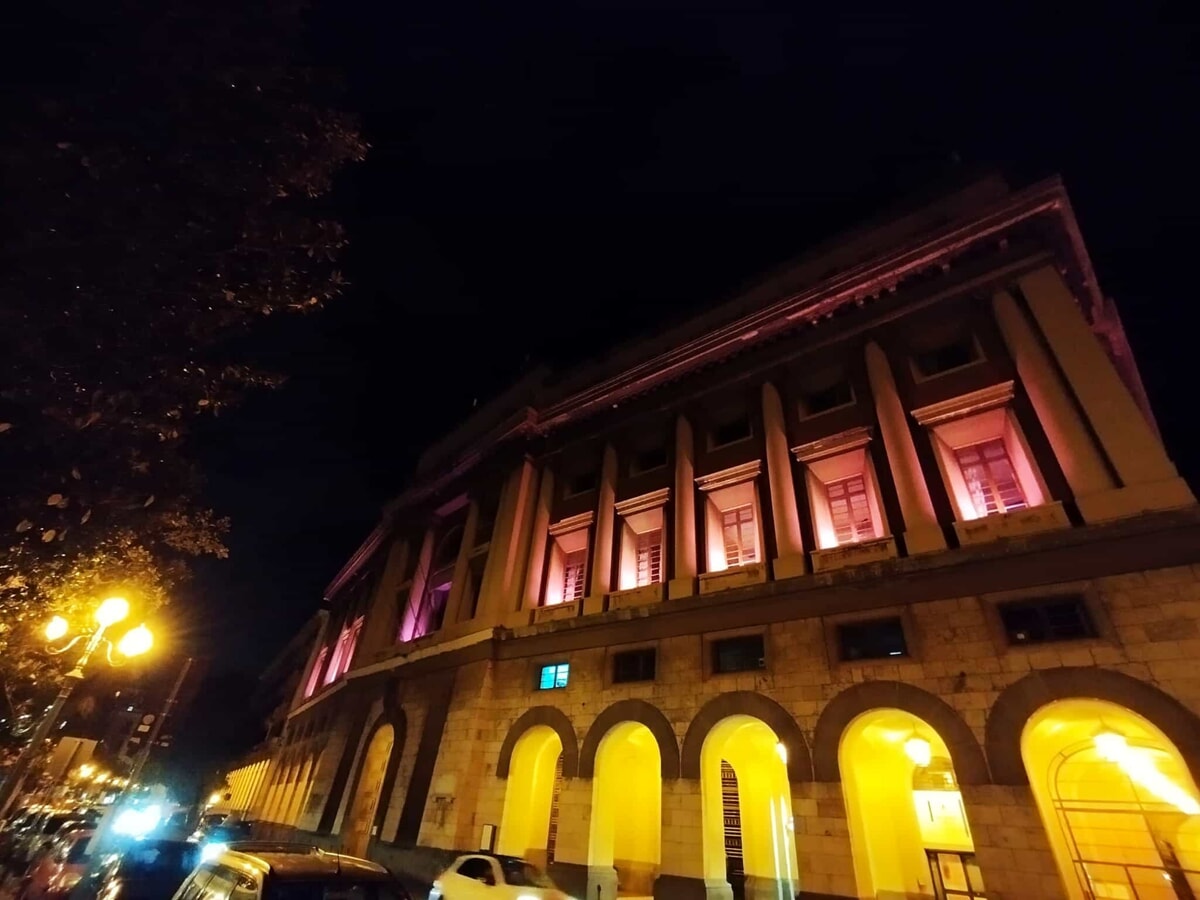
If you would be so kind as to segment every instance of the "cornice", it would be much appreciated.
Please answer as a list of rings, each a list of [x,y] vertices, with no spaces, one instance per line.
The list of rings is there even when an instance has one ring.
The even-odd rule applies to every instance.
[[[912,415],[921,426],[934,426],[955,419],[1006,405],[1014,398],[1014,382],[1009,380],[988,387],[912,410]]]

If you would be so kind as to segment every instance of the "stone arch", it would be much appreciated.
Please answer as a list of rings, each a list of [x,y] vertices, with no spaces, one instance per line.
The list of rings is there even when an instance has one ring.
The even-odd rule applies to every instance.
[[[645,725],[653,735],[658,745],[661,761],[661,775],[663,779],[678,779],[680,772],[680,757],[678,743],[673,729],[668,719],[658,708],[641,699],[627,699],[613,703],[599,714],[585,735],[580,752],[578,775],[584,778],[594,778],[595,757],[601,741],[612,728],[624,721],[633,721]]]
[[[809,749],[801,729],[790,713],[775,701],[763,695],[748,691],[735,691],[722,694],[707,702],[698,712],[690,724],[685,735],[681,752],[680,777],[699,780],[701,772],[701,753],[705,739],[714,726],[729,716],[742,715],[757,718],[770,727],[787,750],[787,769],[789,781],[794,783],[812,781],[812,767]]]
[[[952,759],[956,778],[960,784],[987,784],[990,780],[986,758],[973,733],[956,711],[944,701],[929,692],[907,683],[891,681],[872,681],[857,684],[841,692],[826,705],[817,722],[813,742],[813,767],[815,780],[823,782],[840,782],[839,752],[842,736],[852,721],[860,715],[873,709],[890,708],[903,710],[922,720],[937,732],[946,745]]]
[[[1200,783],[1200,718],[1174,698],[1150,684],[1114,670],[1088,667],[1064,667],[1033,671],[1007,687],[992,705],[985,727],[985,748],[993,779],[998,785],[1028,785],[1028,777],[1021,751],[1021,738],[1026,722],[1040,708],[1054,701],[1075,698],[1102,700],[1127,708],[1155,725],[1175,745],[1195,780]]]
[[[389,807],[405,742],[407,723],[403,709],[391,702],[391,697],[384,699],[383,710],[374,721],[361,744],[361,751],[356,762],[353,776],[349,783],[351,787],[346,794],[347,802],[347,816],[357,794],[364,767],[367,760],[367,752],[377,733],[385,727],[391,726],[393,730],[393,744],[386,766],[372,826],[381,830]]]
[[[511,725],[502,744],[496,768],[496,775],[501,778],[508,778],[513,750],[518,740],[524,732],[537,725],[544,725],[554,730],[558,735],[562,744],[562,772],[564,778],[573,778],[577,775],[579,754],[577,740],[574,729],[568,717],[558,708],[547,706],[537,706],[529,709]]]

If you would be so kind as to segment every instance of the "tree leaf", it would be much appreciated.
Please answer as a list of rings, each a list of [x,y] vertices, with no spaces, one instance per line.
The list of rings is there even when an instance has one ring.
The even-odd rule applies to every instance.
[[[53,541],[57,533],[55,529],[48,529],[42,533],[41,538],[42,542],[47,543]]]
[[[13,427],[11,422],[0,422],[0,433],[8,432]]]
[[[86,524],[90,520],[92,513],[92,509],[87,509],[81,518],[80,524]]]
[[[47,498],[46,503],[47,506],[59,506],[65,498],[61,493],[53,493]]]
[[[33,527],[33,523],[27,519],[22,519],[16,527],[16,532],[21,533],[28,531]]]
[[[151,494],[146,500],[143,505],[143,508],[149,507],[151,505],[155,502],[155,495]]]
[[[76,480],[81,480],[81,475],[80,471],[76,466],[71,469],[71,476]]]

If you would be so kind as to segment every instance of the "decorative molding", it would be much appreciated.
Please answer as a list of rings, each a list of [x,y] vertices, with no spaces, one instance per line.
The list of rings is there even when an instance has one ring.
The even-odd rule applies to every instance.
[[[760,475],[762,464],[761,459],[756,459],[749,462],[717,472],[697,477],[695,481],[698,488],[703,491],[707,492],[734,486],[750,480]]]
[[[594,518],[594,511],[588,511],[562,520],[549,526],[549,534],[553,537],[564,535],[592,525]]]
[[[871,426],[860,426],[794,447],[791,451],[799,462],[806,463],[816,461],[822,458],[846,452],[866,446],[873,438]]]
[[[812,556],[814,573],[825,572],[850,566],[881,562],[881,561],[898,557],[898,550],[894,537],[888,536],[883,538],[844,545],[832,548],[814,550]]]
[[[614,591],[609,596],[609,609],[620,609],[664,601],[665,595],[665,584],[660,582],[638,587]]]
[[[536,624],[544,622],[579,617],[582,604],[580,600],[567,602],[534,608],[532,622]]]
[[[911,414],[921,426],[935,426],[951,420],[1003,406],[1011,402],[1014,395],[1014,381],[1008,380],[995,385],[912,410]]]
[[[616,514],[623,517],[664,506],[670,499],[670,487],[661,489],[616,503],[614,507]]]
[[[767,579],[767,566],[763,563],[752,563],[715,572],[703,573],[699,574],[699,583],[700,595],[736,588],[765,583]]]

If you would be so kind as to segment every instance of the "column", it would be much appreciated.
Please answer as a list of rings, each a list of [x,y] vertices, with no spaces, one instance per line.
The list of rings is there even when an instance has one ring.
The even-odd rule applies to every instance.
[[[479,516],[479,503],[471,499],[469,505],[461,542],[452,576],[451,589],[444,618],[444,625],[448,627],[470,618],[471,610],[462,608],[464,594],[468,577],[468,569],[471,552],[474,548]]]
[[[1117,518],[1146,510],[1195,505],[1195,498],[1176,470],[1162,445],[1085,319],[1064,281],[1052,267],[1045,267],[1019,279],[1019,285],[1038,324],[1126,491],[1101,504],[1091,504],[1090,512],[1093,518]]]
[[[1104,495],[1114,490],[1116,486],[1094,441],[1071,399],[1052,361],[1013,298],[1006,290],[993,295],[993,307],[1002,335],[1016,365],[1017,371],[1080,509],[1091,513],[1096,495]],[[1093,520],[1088,513],[1083,513],[1085,521]]]
[[[360,646],[356,654],[360,660],[370,660],[375,653],[395,645],[399,623],[397,619],[401,611],[397,610],[397,589],[407,566],[409,551],[409,542],[402,540],[392,540],[387,549],[387,557],[382,575],[368,611]]]
[[[788,445],[783,406],[778,390],[769,382],[763,384],[762,395],[768,481],[778,556],[773,563],[773,573],[776,580],[804,574],[807,570]]]
[[[497,511],[493,534],[480,590],[478,619],[482,625],[499,624],[505,616],[519,608],[531,522],[537,482],[537,472],[530,460],[524,458],[505,483]]]
[[[675,481],[673,494],[674,504],[674,577],[668,585],[668,597],[672,599],[694,595],[697,590],[697,570],[694,465],[694,445],[692,429],[687,419],[681,415],[677,418],[676,435]]]
[[[325,646],[329,624],[329,612],[321,609],[316,615],[320,618],[320,622],[315,639],[311,647],[303,674],[294,691],[289,708],[293,709],[304,700],[303,693],[306,688],[321,649]]]
[[[554,487],[553,472],[546,467],[543,471],[535,508],[523,599],[521,608],[524,614],[521,620],[527,625],[529,618],[528,611],[540,605],[552,500]]]
[[[594,534],[592,555],[593,559],[589,595],[584,602],[584,614],[603,611],[605,597],[611,590],[615,516],[615,499],[618,464],[615,448],[609,443],[604,451],[599,488],[599,497]]]
[[[682,896],[691,897],[704,895],[713,900],[728,900],[731,894],[728,884],[722,878],[720,883],[706,884],[703,850],[703,825],[700,781],[681,778],[673,781],[664,781],[662,787],[662,828],[660,870],[654,886],[654,897],[664,899]]]
[[[946,549],[945,538],[936,518],[928,488],[925,483],[905,411],[899,397],[888,359],[877,343],[871,341],[866,348],[866,364],[882,437],[896,488],[905,528],[904,539],[909,555]]]
[[[434,529],[431,527],[426,530],[418,556],[407,601],[400,617],[400,626],[399,641],[411,641],[416,624],[416,617],[425,592],[431,563],[435,536]]]

